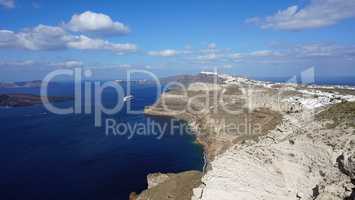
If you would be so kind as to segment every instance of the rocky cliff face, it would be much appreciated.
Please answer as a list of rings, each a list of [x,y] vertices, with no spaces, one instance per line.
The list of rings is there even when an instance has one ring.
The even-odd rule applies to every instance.
[[[196,85],[190,86],[185,96],[180,90],[174,90],[162,95],[159,102],[146,110],[146,114],[169,116],[183,119],[189,122],[195,132],[198,141],[204,146],[208,161],[208,166],[202,177],[200,184],[194,188],[191,196],[184,195],[184,199],[224,200],[247,199],[339,199],[354,199],[354,149],[355,144],[354,119],[355,115],[353,89],[328,87],[325,92],[323,87],[311,86],[303,86],[291,84],[274,84],[233,77],[226,75],[212,75],[221,78],[224,83],[211,87],[204,87]],[[170,179],[168,175],[159,175],[159,180],[150,184],[155,186],[143,192],[138,198],[147,199],[158,199],[148,194],[152,189],[156,190]],[[231,130],[225,126],[236,125]],[[169,199],[179,199],[176,195]],[[237,112],[226,112],[231,110]]]
[[[191,198],[192,194],[192,189],[199,186],[201,182],[202,173],[197,171],[187,171],[189,172],[184,172],[176,174],[163,174],[159,173],[155,174],[151,174],[147,177],[148,185],[148,189],[144,191],[138,196],[132,194],[130,200],[151,200],[155,199],[164,200],[169,200],[174,199],[179,200],[183,200]]]
[[[215,160],[211,162],[212,170],[208,171],[202,179],[203,184],[195,190],[193,199],[238,199],[344,199],[350,196],[354,186],[351,182],[354,168],[352,146],[355,141],[355,137],[351,128],[324,129],[319,122],[314,121],[310,123],[302,116],[298,114],[293,114],[285,117],[282,124],[272,131],[266,136],[260,138],[259,142],[251,142],[241,145],[235,145],[226,152],[218,156]]]

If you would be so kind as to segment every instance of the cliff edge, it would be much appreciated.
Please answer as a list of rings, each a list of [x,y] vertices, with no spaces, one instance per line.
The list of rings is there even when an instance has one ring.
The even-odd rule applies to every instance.
[[[223,199],[227,200],[244,199],[323,199],[354,199],[354,177],[355,167],[354,160],[355,134],[354,130],[355,118],[355,93],[353,88],[298,85],[286,83],[279,84],[250,80],[244,78],[215,74],[207,74],[222,81],[193,82],[183,89],[175,88],[162,95],[157,103],[145,110],[146,114],[173,117],[185,120],[189,123],[198,140],[204,147],[208,163],[201,178],[201,183],[184,196],[170,196],[166,199],[201,199],[208,200]],[[178,186],[165,187],[165,181],[139,194],[136,199],[163,199],[165,198],[149,195],[153,191],[179,190]],[[188,184],[197,182],[188,181],[183,184]],[[169,175],[165,179],[170,180]]]

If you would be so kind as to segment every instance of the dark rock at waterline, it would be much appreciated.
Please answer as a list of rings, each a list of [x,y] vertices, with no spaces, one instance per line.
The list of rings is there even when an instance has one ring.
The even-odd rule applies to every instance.
[[[30,81],[16,82],[8,83],[0,82],[0,88],[37,88],[41,86],[42,82],[41,80],[33,80],[35,81]]]
[[[0,107],[17,107],[30,106],[38,104],[42,104],[42,101],[40,96],[29,94],[0,94]],[[48,97],[49,101],[52,102],[58,102],[70,100],[74,99],[71,97],[66,97],[52,96],[53,97]]]

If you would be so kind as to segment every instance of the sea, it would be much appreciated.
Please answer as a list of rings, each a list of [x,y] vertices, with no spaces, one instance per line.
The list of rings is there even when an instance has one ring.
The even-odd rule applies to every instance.
[[[195,143],[195,139],[192,133],[184,129],[171,129],[170,126],[183,126],[185,122],[175,120],[173,125],[170,118],[149,117],[143,114],[130,114],[127,110],[127,105],[123,105],[121,111],[115,114],[103,116],[103,121],[107,118],[123,124],[145,124],[153,122],[167,128],[160,138],[154,133],[150,133],[151,129],[140,129],[138,134],[133,134],[133,138],[123,134],[107,134],[105,126],[96,128],[94,124],[95,117],[94,113],[87,114],[83,113],[60,115],[51,113],[41,104],[27,107],[7,108],[0,108],[0,200],[7,200],[76,200],[80,199],[91,200],[103,199],[108,200],[127,200],[131,192],[140,192],[147,188],[147,174],[152,173],[176,173],[189,170],[202,170],[204,163],[202,147]],[[146,84],[132,84],[130,93],[135,97],[131,101],[132,109],[138,111],[154,103],[157,98],[155,85]],[[74,86],[69,83],[57,83],[50,86],[48,90],[51,96],[73,96]],[[119,101],[115,91],[108,89],[103,92],[102,103],[107,107],[113,106]],[[0,93],[17,93],[40,94],[39,88],[17,88],[13,89],[0,89]],[[73,106],[74,101],[69,101],[53,103],[56,106],[64,108]]]

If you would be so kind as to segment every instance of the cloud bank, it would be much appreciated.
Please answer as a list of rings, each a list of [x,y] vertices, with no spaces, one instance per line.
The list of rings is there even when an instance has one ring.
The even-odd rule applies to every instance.
[[[10,48],[17,49],[34,50],[32,51],[41,50],[56,50],[69,49],[92,50],[106,50],[111,51],[115,53],[121,54],[125,53],[134,52],[138,49],[135,44],[126,43],[124,44],[116,43],[112,43],[106,40],[95,38],[91,38],[87,36],[83,35],[73,35],[69,33],[60,27],[43,25],[41,24],[33,28],[28,28],[23,30],[19,32],[15,32],[8,30],[0,30],[0,48]]]
[[[258,17],[254,17],[246,20],[247,23],[251,23],[259,26],[264,29],[277,29],[282,30],[297,31],[307,29],[319,28],[333,25],[345,19],[351,18],[355,18],[355,0],[311,0],[310,4],[302,8],[296,5],[291,6],[284,10],[280,10],[276,13],[274,15],[263,18]]]
[[[15,0],[0,0],[0,6],[2,6],[6,8],[15,8]]]
[[[165,49],[167,50],[155,51],[150,51],[149,50],[148,55],[153,56],[168,57],[172,57],[177,55],[179,53],[175,50],[171,49]]]

